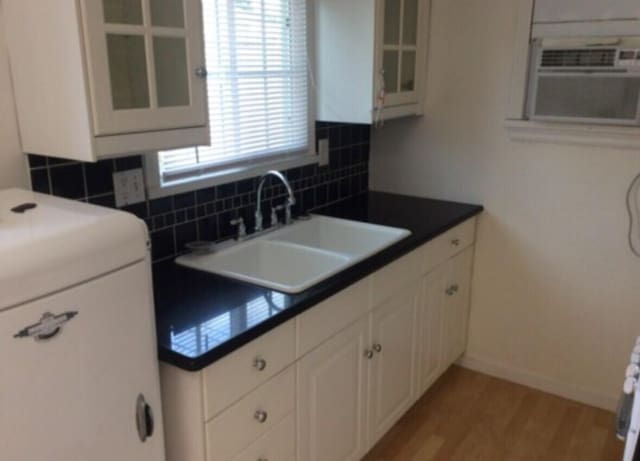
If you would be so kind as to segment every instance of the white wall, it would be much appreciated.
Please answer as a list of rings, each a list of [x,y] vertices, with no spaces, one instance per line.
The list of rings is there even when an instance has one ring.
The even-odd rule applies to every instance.
[[[0,3],[0,189],[11,187],[28,187],[27,173],[24,156],[21,152],[13,95],[10,78],[7,51],[5,47],[2,12]]]
[[[434,0],[426,111],[424,118],[391,122],[374,135],[371,180],[374,189],[479,203],[487,208],[480,221],[473,286],[469,344],[466,363],[473,367],[611,409],[619,393],[631,347],[640,331],[640,259],[633,257],[627,246],[626,187],[640,168],[640,152],[573,146],[511,142],[503,125],[514,40],[516,4],[513,0]]]

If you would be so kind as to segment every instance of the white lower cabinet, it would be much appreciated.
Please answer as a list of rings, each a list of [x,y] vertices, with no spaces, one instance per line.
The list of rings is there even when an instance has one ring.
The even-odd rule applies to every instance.
[[[416,317],[422,284],[414,283],[376,308],[372,312],[333,337],[301,359],[298,364],[298,422],[299,460],[320,461],[335,461],[358,460],[397,421],[414,402],[415,340]]]
[[[447,367],[461,357],[467,346],[467,331],[469,312],[470,288],[473,253],[473,247],[469,247],[449,262],[447,287],[445,291],[445,299],[443,313],[444,325],[442,329],[443,335],[442,345],[443,349],[441,353],[443,358],[445,367]]]
[[[206,419],[208,420],[216,415],[243,396],[283,370],[295,361],[295,322],[289,321],[248,344],[203,370],[203,393]]]
[[[417,388],[419,396],[425,392],[438,377],[445,361],[441,353],[442,349],[444,304],[445,300],[445,292],[449,275],[449,264],[444,264],[425,276],[423,283],[423,291],[419,308],[418,319],[418,333]]]
[[[371,351],[374,355],[369,362],[368,429],[368,441],[371,446],[383,436],[414,402],[414,385],[416,338],[415,332],[417,311],[421,287],[421,283],[414,283],[372,311],[370,320],[371,330]]]
[[[470,246],[448,261],[427,274],[424,279],[423,292],[420,303],[418,317],[418,338],[417,383],[418,395],[424,393],[443,371],[463,355],[466,348],[469,310],[471,275],[474,247]]]
[[[295,409],[295,375],[293,367],[289,367],[286,371],[276,376],[221,413],[206,424],[206,448],[208,461],[223,461],[231,459],[274,427]]]
[[[369,332],[368,319],[364,317],[331,338],[298,361],[297,372],[298,460],[313,461],[338,461],[357,460],[366,453],[366,393],[367,359],[364,352],[369,348]]]
[[[288,461],[296,460],[295,445],[295,414],[291,413],[259,439],[233,459],[233,461],[275,461],[277,460]]]
[[[466,346],[475,222],[472,218],[313,308],[201,371],[192,373],[164,364],[161,369],[168,461],[248,461],[252,460],[317,461],[355,461],[361,459],[443,372],[464,353]],[[266,361],[266,367],[255,366]]]

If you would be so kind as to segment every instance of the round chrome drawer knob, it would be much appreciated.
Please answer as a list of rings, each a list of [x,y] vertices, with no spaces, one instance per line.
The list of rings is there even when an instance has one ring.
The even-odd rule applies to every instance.
[[[368,349],[364,351],[364,357],[368,359],[372,359],[374,355],[374,352],[371,350]]]
[[[266,369],[267,363],[265,359],[257,357],[259,358],[255,358],[253,364],[254,368],[258,370],[258,371],[262,371]]]
[[[372,346],[373,350],[377,353],[380,353],[382,350],[382,345],[380,344],[375,344]]]
[[[260,423],[264,423],[267,421],[268,417],[268,415],[266,411],[261,410],[257,410],[254,415],[255,420],[259,422]]]

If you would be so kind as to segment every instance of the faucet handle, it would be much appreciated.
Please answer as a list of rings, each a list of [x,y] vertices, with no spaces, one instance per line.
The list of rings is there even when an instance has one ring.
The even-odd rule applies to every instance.
[[[290,200],[287,200],[285,207],[285,223],[286,225],[294,223],[293,222],[292,216],[292,212],[291,210],[292,206],[296,204],[295,198],[294,198]]]
[[[278,217],[277,212],[284,209],[284,205],[279,205],[271,208],[271,215],[270,220],[272,228],[273,227],[278,226],[280,223]]]
[[[244,223],[244,219],[241,217],[238,218],[230,221],[231,226],[237,226],[238,228],[236,239],[237,240],[241,239],[245,237],[246,237],[246,227]]]

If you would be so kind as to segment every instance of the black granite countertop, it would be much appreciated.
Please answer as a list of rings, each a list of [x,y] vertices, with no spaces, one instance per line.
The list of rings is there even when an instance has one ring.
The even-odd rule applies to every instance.
[[[298,294],[287,294],[220,276],[183,267],[169,261],[155,264],[153,271],[159,356],[161,360],[186,370],[195,371],[205,367],[247,343],[393,261],[483,210],[481,206],[376,192],[370,192],[315,211],[318,214],[408,229],[413,234],[379,253]]]

